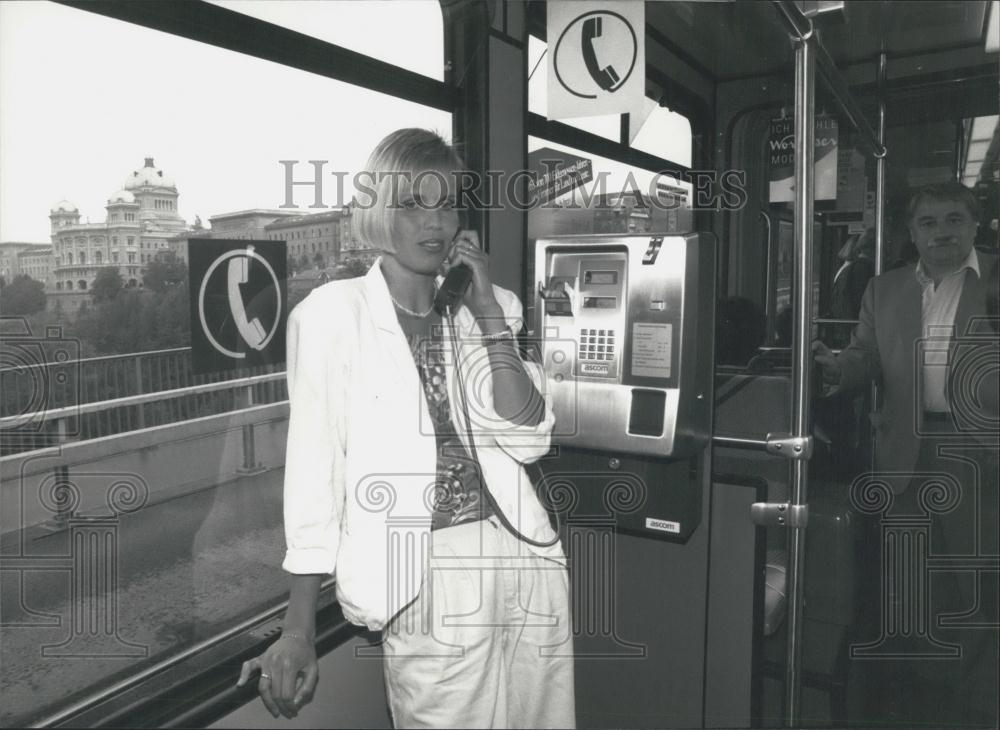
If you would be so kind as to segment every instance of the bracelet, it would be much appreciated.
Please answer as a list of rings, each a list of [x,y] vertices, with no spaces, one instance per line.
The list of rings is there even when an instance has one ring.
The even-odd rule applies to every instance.
[[[483,335],[481,339],[483,345],[487,347],[503,342],[508,341],[513,342],[515,338],[511,327],[508,325],[502,330],[493,334]]]
[[[302,633],[296,632],[283,631],[281,636],[278,638],[295,638],[300,639],[308,643],[313,643],[314,640],[311,639]]]

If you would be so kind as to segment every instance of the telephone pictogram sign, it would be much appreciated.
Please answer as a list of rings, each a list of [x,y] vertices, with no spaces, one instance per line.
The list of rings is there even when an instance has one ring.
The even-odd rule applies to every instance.
[[[285,355],[286,287],[285,242],[205,239],[193,239],[189,241],[192,366],[196,373],[210,372],[282,362]]]

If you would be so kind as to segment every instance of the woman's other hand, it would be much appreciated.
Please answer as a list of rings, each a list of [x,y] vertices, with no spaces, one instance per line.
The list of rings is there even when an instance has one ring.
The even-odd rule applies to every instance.
[[[261,655],[244,663],[236,686],[243,686],[259,669],[258,691],[269,712],[276,718],[280,714],[287,718],[295,717],[299,709],[312,700],[318,680],[318,665],[314,643],[300,636],[282,636]]]

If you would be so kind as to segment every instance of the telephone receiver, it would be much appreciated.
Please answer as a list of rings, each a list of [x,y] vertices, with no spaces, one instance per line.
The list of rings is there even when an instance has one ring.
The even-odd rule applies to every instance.
[[[455,265],[450,268],[435,296],[434,309],[440,316],[445,316],[449,309],[454,310],[456,302],[462,299],[472,280],[472,271],[465,263]],[[453,239],[453,244],[462,228],[460,228]]]
[[[593,40],[601,36],[602,21],[600,17],[585,19],[582,28],[582,52],[585,65],[590,75],[602,90],[611,91],[619,81],[620,77],[611,64],[601,68],[597,60],[596,51]]]
[[[240,335],[249,346],[256,350],[262,350],[267,336],[263,327],[258,319],[248,320],[242,295],[240,291],[240,284],[246,284],[249,280],[249,260],[244,256],[236,256],[229,260],[227,276],[228,280],[227,290],[230,309],[235,323]]]

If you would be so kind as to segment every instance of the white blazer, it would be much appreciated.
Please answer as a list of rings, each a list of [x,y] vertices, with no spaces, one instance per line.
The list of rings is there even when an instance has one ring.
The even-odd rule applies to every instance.
[[[284,483],[284,519],[287,547],[283,568],[293,574],[336,573],[336,593],[346,618],[376,632],[417,596],[430,544],[430,522],[437,455],[436,439],[421,383],[406,339],[399,324],[378,259],[365,277],[331,282],[312,291],[289,315],[287,334],[287,375],[290,409]],[[548,453],[554,418],[541,367],[528,361],[524,367],[546,402],[544,419],[536,426],[518,425],[500,418],[493,407],[492,374],[479,329],[467,307],[461,306],[455,316],[461,366],[468,393],[468,408],[484,480],[505,516],[525,536],[541,543],[556,537],[523,466]],[[522,325],[522,305],[511,291],[495,286],[493,291],[509,325],[517,332]],[[446,364],[452,420],[463,443],[467,442],[449,345]],[[524,547],[565,566],[563,549],[559,543],[547,548]]]

